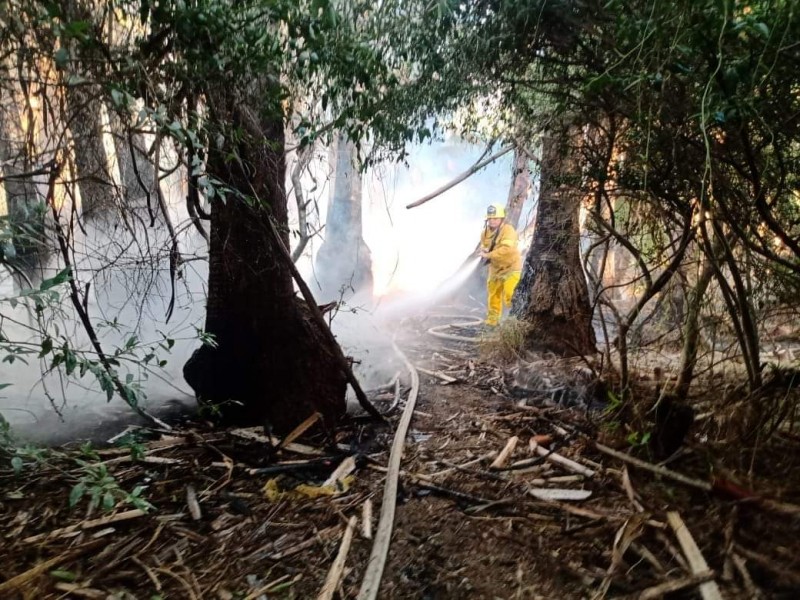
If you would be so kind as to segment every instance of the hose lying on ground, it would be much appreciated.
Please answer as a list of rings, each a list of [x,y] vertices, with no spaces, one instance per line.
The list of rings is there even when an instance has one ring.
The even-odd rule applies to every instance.
[[[379,520],[371,553],[364,575],[358,596],[358,600],[375,600],[379,590],[391,540],[396,506],[399,473],[405,439],[416,404],[419,390],[419,376],[414,366],[396,345],[393,341],[393,348],[405,365],[411,375],[411,387],[407,401],[396,430],[390,454],[383,495]]]
[[[454,334],[444,333],[444,330],[462,327],[472,327],[481,325],[484,320],[473,316],[463,315],[436,315],[437,318],[442,318],[463,320],[467,320],[463,322],[453,322],[438,326],[433,327],[427,330],[427,333],[438,338],[453,341],[475,343],[478,341],[478,337],[472,337],[462,336]]]

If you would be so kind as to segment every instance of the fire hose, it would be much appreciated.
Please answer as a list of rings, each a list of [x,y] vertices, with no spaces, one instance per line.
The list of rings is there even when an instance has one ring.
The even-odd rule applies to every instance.
[[[478,341],[478,337],[471,337],[449,333],[445,333],[446,330],[480,326],[483,322],[483,319],[467,315],[436,315],[437,318],[446,318],[461,321],[463,322],[452,322],[429,328],[426,332],[435,337],[451,341],[474,343]]]
[[[411,377],[411,388],[393,439],[387,470],[378,524],[373,545],[357,599],[362,600],[375,600],[378,595],[391,541],[396,508],[398,481],[405,440],[417,401],[420,383],[419,376],[416,368],[394,342],[392,342],[393,349],[404,364]],[[440,331],[449,327],[464,327],[480,325],[483,321],[467,315],[438,315],[435,317],[465,321],[457,324],[451,323],[431,328],[427,332],[436,337],[459,342],[476,342],[475,338],[444,333]]]
[[[405,440],[416,404],[419,391],[419,376],[417,370],[393,341],[393,348],[408,370],[411,378],[411,387],[406,404],[397,427],[391,448],[383,494],[380,514],[373,545],[358,596],[358,600],[375,600],[379,590],[391,540],[395,514],[399,473]]]

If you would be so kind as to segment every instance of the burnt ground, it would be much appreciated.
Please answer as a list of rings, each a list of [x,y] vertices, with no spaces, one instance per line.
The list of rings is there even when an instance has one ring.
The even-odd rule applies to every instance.
[[[652,463],[645,446],[635,448],[610,434],[601,414],[511,395],[506,372],[478,361],[475,346],[413,336],[399,342],[415,364],[440,375],[421,375],[422,388],[406,444],[393,540],[379,598],[662,598],[667,584],[675,584],[670,598],[700,598],[698,583],[714,579],[724,598],[800,598],[800,484],[798,440],[791,432],[775,434],[753,453],[734,443],[715,445],[708,440],[710,430],[697,426],[666,468],[690,478],[688,485],[631,465],[598,449],[597,439]],[[30,452],[19,475],[4,464],[0,473],[0,523],[2,529],[0,598],[315,598],[321,590],[351,516],[359,518],[336,598],[356,598],[372,545],[363,529],[364,504],[372,503],[372,531],[377,524],[389,447],[403,401],[383,427],[356,418],[336,432],[336,440],[302,439],[278,450],[257,430],[217,430],[197,421],[169,434],[139,429],[139,440],[124,447],[91,451],[68,446],[49,457]],[[708,565],[694,578],[669,513],[678,514]],[[542,500],[530,495],[531,488],[589,493],[582,500]],[[348,456],[355,456],[354,471],[327,488],[321,485]],[[491,469],[493,459],[515,435],[519,442],[502,469]],[[530,441],[535,437],[549,450],[575,462],[565,466],[535,452]],[[138,513],[128,494],[138,485],[155,509]],[[110,511],[89,507],[92,490],[109,499]],[[82,479],[87,493],[69,507],[69,494]],[[392,391],[374,395],[376,404],[385,408],[392,403]],[[405,328],[418,334],[434,323],[412,322]]]

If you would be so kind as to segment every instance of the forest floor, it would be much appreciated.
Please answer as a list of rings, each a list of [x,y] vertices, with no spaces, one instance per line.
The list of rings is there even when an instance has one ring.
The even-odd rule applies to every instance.
[[[424,337],[433,321],[408,321],[397,340],[412,362],[426,371],[405,447],[393,536],[379,598],[466,599],[659,598],[779,598],[800,598],[800,462],[797,437],[777,434],[755,452],[744,452],[742,445],[709,443],[707,429],[693,429],[680,451],[656,474],[645,446],[633,447],[608,432],[594,412],[547,403],[545,398],[519,398],[509,392],[511,373],[480,361],[475,346]],[[329,598],[356,598],[371,551],[393,433],[403,407],[403,400],[390,414],[390,427],[355,418],[335,433],[336,440],[297,439],[278,450],[257,428],[220,430],[195,420],[169,433],[141,429],[123,446],[89,450],[74,444],[45,459],[31,454],[19,475],[8,469],[0,471],[1,598],[196,599],[318,598],[354,517],[355,525],[344,568]],[[395,396],[391,389],[372,395],[377,406],[388,409]],[[153,509],[141,510],[131,493],[138,485]],[[112,506],[110,511],[89,507],[92,493]],[[515,437],[517,445],[501,464],[491,465]],[[645,464],[630,464],[629,455],[638,456]],[[626,454],[615,456],[605,443]]]

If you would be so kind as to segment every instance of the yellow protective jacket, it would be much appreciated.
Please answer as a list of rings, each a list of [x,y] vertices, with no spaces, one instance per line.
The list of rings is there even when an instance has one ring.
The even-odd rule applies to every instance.
[[[484,229],[481,238],[481,250],[488,252],[489,266],[488,279],[502,279],[515,272],[520,272],[522,267],[522,260],[518,245],[518,234],[510,224],[504,222],[500,226],[498,232],[491,230],[487,225]],[[489,251],[494,241],[493,250]]]

